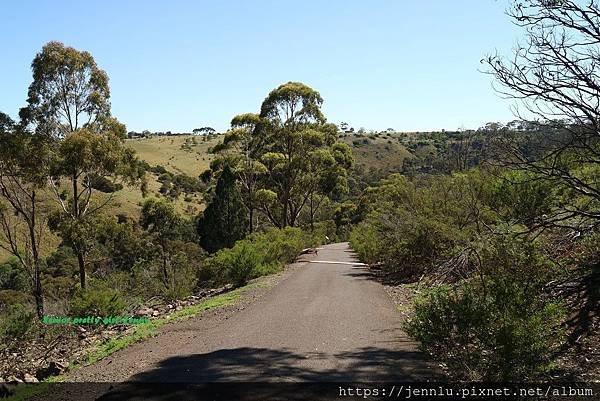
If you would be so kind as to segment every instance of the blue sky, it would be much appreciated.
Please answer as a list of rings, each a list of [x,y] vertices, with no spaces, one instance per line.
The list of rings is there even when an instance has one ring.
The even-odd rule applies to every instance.
[[[23,0],[4,2],[1,7],[0,42],[3,57],[0,66],[0,110],[15,117],[24,104],[31,77],[30,62],[46,41],[56,40],[91,53],[110,77],[112,113],[132,130],[172,131],[181,132],[208,125],[220,130],[225,130],[234,114],[258,111],[262,101],[271,89],[286,81],[301,81],[318,90],[325,100],[323,110],[330,122],[346,121],[356,128],[383,129],[390,127],[404,131],[468,128],[477,128],[487,121],[511,121],[510,102],[502,99],[492,90],[490,77],[479,72],[481,58],[495,50],[507,55],[521,34],[504,13],[508,0],[421,0],[273,1],[262,0],[242,1],[96,1]]]

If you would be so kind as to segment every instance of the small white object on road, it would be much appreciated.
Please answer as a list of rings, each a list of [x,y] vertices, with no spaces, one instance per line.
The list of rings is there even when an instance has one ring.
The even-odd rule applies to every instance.
[[[332,264],[336,264],[349,265],[366,267],[367,265],[363,263],[359,262],[351,262],[331,261],[326,261],[316,260],[307,261],[310,263],[315,263]]]

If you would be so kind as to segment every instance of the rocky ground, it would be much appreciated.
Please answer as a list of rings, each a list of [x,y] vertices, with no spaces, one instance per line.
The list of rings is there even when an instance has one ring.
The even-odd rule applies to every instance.
[[[19,383],[19,382],[34,383],[52,376],[60,375],[69,369],[70,362],[82,360],[90,350],[108,340],[129,335],[134,329],[134,325],[114,325],[104,326],[81,325],[43,326],[36,327],[40,334],[33,340],[16,342],[9,347],[0,351],[0,382]],[[217,289],[203,290],[185,299],[170,303],[163,302],[143,307],[137,310],[134,317],[144,317],[150,319],[161,319],[184,308],[204,302],[210,298],[228,291],[232,289],[231,284]]]

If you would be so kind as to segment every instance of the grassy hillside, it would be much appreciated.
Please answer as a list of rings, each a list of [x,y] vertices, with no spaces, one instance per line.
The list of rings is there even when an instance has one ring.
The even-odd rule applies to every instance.
[[[184,173],[191,176],[197,176],[209,167],[212,156],[208,152],[209,147],[213,146],[222,139],[219,135],[205,142],[202,137],[188,136],[157,137],[127,140],[127,144],[131,147],[136,150],[140,158],[144,160],[152,166],[157,165],[162,165],[168,170],[174,173]]]
[[[395,132],[379,134],[342,134],[339,139],[350,146],[354,153],[356,164],[366,174],[374,177],[391,172],[402,171],[405,160],[423,157],[436,149],[424,139],[425,134]],[[140,158],[152,166],[161,165],[171,172],[177,174],[185,174],[196,177],[208,168],[213,157],[208,150],[222,139],[220,135],[206,141],[201,137],[182,135],[145,138],[127,140],[127,145],[136,150]],[[140,207],[144,199],[138,187],[127,187],[113,194],[107,212],[111,214],[125,214],[135,219],[139,217]],[[203,199],[199,193],[186,198],[181,194],[174,202],[179,211],[188,215],[196,215],[204,208]],[[158,195],[161,186],[156,174],[147,173],[149,196]],[[52,239],[50,248],[45,250],[45,254],[51,252],[58,243],[58,239],[48,233]],[[5,260],[10,255],[0,248],[0,261]],[[110,195],[105,194],[98,194],[98,202]]]
[[[200,137],[186,136],[173,136],[171,137],[154,137],[146,139],[137,139],[127,140],[127,144],[136,150],[140,158],[152,166],[161,165],[171,172],[178,174],[185,174],[196,177],[209,166],[213,156],[208,153],[208,148],[215,145],[221,138],[217,137],[205,142]],[[112,195],[112,199],[107,207],[107,214],[124,214],[135,219],[139,218],[140,207],[144,199],[139,188],[126,186],[121,190]],[[184,195],[180,195],[174,202],[179,211],[188,215],[196,215],[204,208],[203,201],[201,194],[194,194],[186,200]],[[157,174],[147,173],[149,196],[158,195],[161,184],[157,179]],[[41,250],[44,255],[51,253],[58,245],[59,239],[51,233],[47,233],[48,247]],[[5,250],[0,248],[0,262],[6,260],[11,255]],[[111,195],[97,193],[96,202],[102,202]],[[48,204],[54,204],[51,199]]]
[[[365,169],[387,169],[400,170],[405,160],[413,157],[404,145],[398,135],[377,135],[345,134],[340,137],[340,140],[352,147],[356,164],[361,166]]]

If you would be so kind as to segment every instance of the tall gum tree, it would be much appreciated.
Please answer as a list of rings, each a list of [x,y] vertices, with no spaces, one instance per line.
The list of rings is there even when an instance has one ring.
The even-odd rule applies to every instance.
[[[347,190],[346,171],[353,161],[350,147],[336,141],[338,131],[334,124],[327,124],[321,109],[323,100],[317,91],[299,82],[288,82],[271,91],[262,104],[259,114],[246,113],[233,117],[231,130],[227,132],[222,143],[213,149],[220,156],[211,167],[218,170],[226,163],[232,165],[240,183],[245,204],[252,222],[255,210],[259,210],[275,227],[295,226],[304,207],[311,206],[311,224],[323,198]]]
[[[258,207],[256,195],[259,188],[261,176],[266,172],[266,168],[262,162],[257,159],[265,146],[264,139],[257,131],[261,123],[260,115],[252,113],[236,115],[231,122],[232,129],[226,133],[222,142],[213,148],[213,153],[220,155],[212,167],[218,169],[225,165],[229,166],[236,175],[239,184],[241,188],[242,201],[247,211],[248,219],[248,232],[254,231],[255,213]]]
[[[54,227],[77,255],[81,288],[86,287],[86,259],[87,251],[83,235],[78,235],[78,227],[83,227],[87,217],[98,212],[111,201],[112,194],[104,202],[94,198],[91,180],[94,176],[112,177],[132,183],[137,180],[143,180],[143,172],[133,151],[125,146],[126,128],[110,115],[110,93],[107,74],[98,67],[91,54],[53,41],[45,45],[32,61],[33,81],[29,87],[27,106],[19,111],[22,122],[38,135],[48,138],[52,143],[51,173],[48,183],[63,214],[53,219]],[[64,200],[63,191],[67,191],[69,197]],[[64,178],[70,185],[61,185]]]
[[[299,82],[288,82],[271,91],[261,105],[260,117],[264,121],[259,130],[264,130],[268,149],[260,158],[267,168],[265,187],[259,194],[263,210],[275,226],[283,227],[296,225],[301,212],[317,191],[324,192],[324,175],[333,174],[340,185],[336,187],[341,190],[346,177],[346,168],[340,168],[332,154],[338,131],[335,125],[326,123],[326,119],[321,110],[323,99],[317,91]],[[352,155],[348,147],[345,152]],[[338,149],[344,145],[338,144]]]

